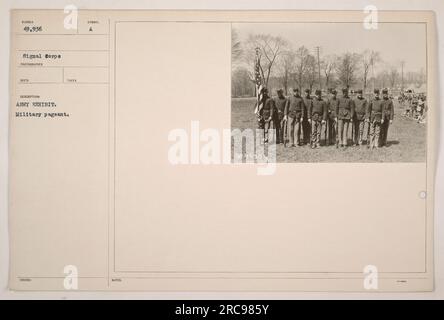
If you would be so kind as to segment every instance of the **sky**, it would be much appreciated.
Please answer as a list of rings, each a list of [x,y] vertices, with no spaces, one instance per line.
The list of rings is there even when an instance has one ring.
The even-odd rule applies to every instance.
[[[361,23],[234,23],[232,29],[236,29],[241,40],[245,40],[249,34],[262,33],[282,37],[291,43],[295,49],[303,45],[314,53],[316,46],[321,46],[321,55],[338,54],[349,52],[359,53],[367,49],[379,51],[383,60],[388,64],[400,67],[401,61],[405,61],[404,71],[418,71],[422,68],[426,71],[426,25],[419,23],[383,23],[379,22],[378,29],[366,30]],[[385,68],[387,64],[381,64],[378,68]]]

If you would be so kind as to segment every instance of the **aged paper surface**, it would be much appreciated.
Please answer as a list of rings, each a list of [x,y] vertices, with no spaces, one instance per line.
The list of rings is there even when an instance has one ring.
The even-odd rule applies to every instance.
[[[433,289],[433,187],[435,159],[436,57],[434,16],[428,12],[379,12],[379,25],[378,38],[382,42],[381,51],[406,30],[420,34],[413,58],[406,55],[405,71],[397,79],[407,84],[408,65],[422,69],[424,84],[414,87],[427,97],[427,123],[418,115],[411,119],[398,108],[390,128],[387,148],[338,149],[333,146],[298,149],[276,145],[277,163],[233,163],[231,141],[224,143],[223,135],[235,129],[252,129],[254,101],[234,83],[236,66],[233,54],[233,29],[244,42],[250,33],[284,34],[299,47],[305,44],[289,35],[302,26],[312,39],[326,39],[322,25],[329,25],[334,45],[319,43],[342,54],[366,38],[347,34],[348,45],[341,37],[342,33],[362,29],[363,12],[306,12],[284,11],[264,12],[164,11],[79,11],[74,28],[68,28],[72,22],[62,10],[16,10],[11,12],[10,198],[9,208],[11,251],[10,288],[14,290],[70,290],[74,284],[78,290],[103,290],[348,291],[429,291]],[[201,154],[214,131],[219,134],[209,163]],[[187,138],[182,143],[187,152],[176,159],[179,136]],[[395,87],[389,74],[375,86]],[[271,79],[268,86],[274,99],[274,90],[281,86]],[[248,103],[246,115],[239,113],[239,103]],[[254,55],[246,63],[253,69]]]

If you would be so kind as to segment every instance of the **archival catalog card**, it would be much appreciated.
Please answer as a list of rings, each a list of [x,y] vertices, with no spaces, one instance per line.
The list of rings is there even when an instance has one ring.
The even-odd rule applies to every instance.
[[[10,121],[10,289],[17,290],[278,291],[433,291],[433,192],[436,154],[437,82],[435,22],[433,12],[291,11],[124,11],[80,10],[69,6],[63,10],[11,10]]]

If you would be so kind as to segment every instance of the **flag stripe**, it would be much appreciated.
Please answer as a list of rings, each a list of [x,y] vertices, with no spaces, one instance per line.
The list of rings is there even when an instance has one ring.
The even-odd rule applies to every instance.
[[[262,92],[263,86],[263,80],[261,76],[260,69],[260,57],[257,51],[256,53],[255,66],[255,71],[254,69],[255,74],[256,94],[257,102],[256,100],[256,105],[254,113],[258,115],[263,106],[263,96]]]

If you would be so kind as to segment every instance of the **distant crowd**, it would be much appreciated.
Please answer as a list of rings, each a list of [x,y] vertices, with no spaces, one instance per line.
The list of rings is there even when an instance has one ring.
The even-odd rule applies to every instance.
[[[427,102],[426,95],[422,93],[415,93],[410,90],[403,92],[398,96],[398,100],[400,104],[405,110],[403,116],[414,119],[419,123],[426,123],[427,113]]]

